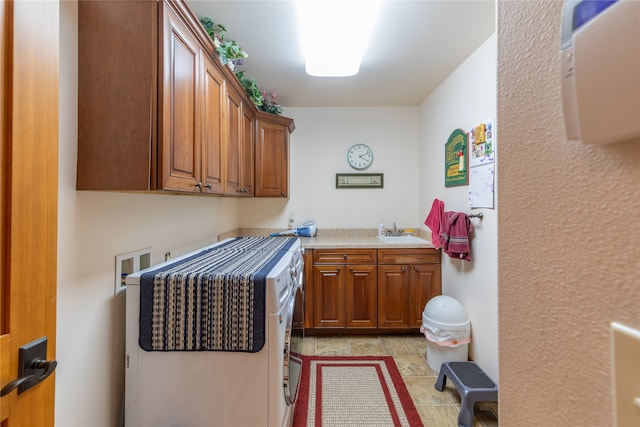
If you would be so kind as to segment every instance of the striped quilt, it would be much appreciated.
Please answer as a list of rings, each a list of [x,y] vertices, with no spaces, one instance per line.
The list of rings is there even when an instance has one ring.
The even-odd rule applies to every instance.
[[[188,258],[141,275],[140,306],[140,347],[147,351],[222,351],[259,352],[265,344],[266,298],[265,286],[267,275],[298,238],[237,238],[220,246],[205,250]]]

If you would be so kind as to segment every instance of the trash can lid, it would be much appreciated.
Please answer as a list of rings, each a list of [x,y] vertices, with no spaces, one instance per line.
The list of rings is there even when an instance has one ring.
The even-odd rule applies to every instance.
[[[435,297],[428,301],[423,312],[423,327],[433,327],[448,330],[463,330],[469,326],[469,317],[461,303],[457,300],[449,296],[441,295]]]

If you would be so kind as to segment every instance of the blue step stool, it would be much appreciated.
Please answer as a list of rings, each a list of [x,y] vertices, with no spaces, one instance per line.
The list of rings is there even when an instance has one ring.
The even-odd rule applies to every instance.
[[[498,387],[475,362],[443,362],[435,386],[435,390],[443,391],[446,385],[447,378],[449,378],[460,395],[461,399],[461,407],[458,418],[458,427],[472,427],[474,418],[474,403],[484,401],[497,403],[498,391]]]

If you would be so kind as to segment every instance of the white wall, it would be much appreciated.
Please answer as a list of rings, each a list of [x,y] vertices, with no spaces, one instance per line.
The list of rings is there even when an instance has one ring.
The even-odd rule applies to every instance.
[[[296,223],[309,219],[315,219],[319,228],[376,228],[382,218],[388,227],[395,221],[398,227],[416,227],[420,222],[417,212],[418,176],[418,111],[416,107],[371,107],[367,108],[289,108],[284,113],[295,120],[296,129],[291,136],[290,153],[290,199],[265,201],[257,199],[242,201],[241,222],[242,226],[286,228],[290,210],[295,212]],[[346,156],[347,149],[356,142],[367,143],[374,150],[374,162],[365,172],[384,172],[384,189],[335,189],[335,176],[337,172],[356,172],[347,165]]]
[[[493,35],[444,81],[420,106],[420,124],[419,207],[423,229],[428,230],[423,223],[436,197],[445,203],[445,211],[456,211],[471,212],[468,203],[468,186],[444,187],[444,146],[451,132],[458,128],[467,131],[476,125],[494,119],[496,111],[496,36]],[[498,381],[497,269],[497,214],[495,209],[474,209],[473,213],[482,212],[485,218],[471,220],[474,229],[471,246],[472,262],[452,259],[443,253],[442,258],[443,278],[443,294],[452,296],[461,302],[469,315],[472,327],[472,341],[469,353],[493,380]],[[497,151],[499,152],[500,140],[497,134]]]
[[[162,261],[165,250],[177,255],[217,240],[217,234],[238,228],[238,200],[213,197],[75,192],[77,129],[77,2],[61,1],[59,178],[58,278],[57,315],[57,359],[59,363],[56,373],[56,425],[62,427],[112,427],[117,425],[124,389],[124,296],[114,297],[115,255],[152,246],[152,264]]]

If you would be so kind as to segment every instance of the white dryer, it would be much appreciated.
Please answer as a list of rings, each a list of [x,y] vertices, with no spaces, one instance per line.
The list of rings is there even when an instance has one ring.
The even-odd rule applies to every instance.
[[[126,316],[125,427],[174,427],[179,426],[200,427],[291,427],[300,374],[301,365],[295,355],[302,336],[292,329],[296,300],[301,301],[303,269],[299,238],[291,238],[297,241],[288,250],[278,254],[279,259],[266,277],[266,310],[264,346],[258,352],[212,351],[146,351],[140,347],[140,278],[146,272],[160,269],[221,245],[233,245],[246,247],[247,239],[237,238],[223,241],[127,277]],[[254,257],[267,255],[254,248]]]

